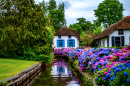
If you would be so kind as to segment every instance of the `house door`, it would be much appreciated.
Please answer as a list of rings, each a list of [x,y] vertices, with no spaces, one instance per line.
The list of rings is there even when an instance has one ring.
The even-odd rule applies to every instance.
[[[121,38],[119,37],[115,37],[115,46],[120,46],[121,44]]]

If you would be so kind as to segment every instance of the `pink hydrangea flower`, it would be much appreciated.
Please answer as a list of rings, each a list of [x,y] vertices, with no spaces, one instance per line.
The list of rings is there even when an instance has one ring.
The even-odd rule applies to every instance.
[[[112,69],[108,69],[108,73],[110,70]]]
[[[96,76],[98,73],[95,73]]]
[[[109,73],[108,72],[104,72],[105,75]]]
[[[88,67],[85,68],[88,69]]]

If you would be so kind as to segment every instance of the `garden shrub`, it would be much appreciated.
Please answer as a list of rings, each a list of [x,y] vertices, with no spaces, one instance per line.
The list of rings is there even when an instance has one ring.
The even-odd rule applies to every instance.
[[[6,58],[13,58],[29,60],[33,60],[45,62],[50,62],[50,60],[52,60],[53,46],[52,48],[53,40],[54,29],[52,25],[51,26],[51,21],[49,24],[50,19],[49,18],[44,16],[44,12],[39,8],[41,7],[37,5],[33,2],[31,2],[27,0],[20,0],[22,1],[11,2],[9,1],[11,4],[12,5],[16,6],[16,9],[21,11],[18,11],[14,10],[14,11],[7,9],[8,10],[7,14],[6,12],[0,13],[0,24],[1,22],[0,29],[0,56]],[[4,10],[4,8],[0,8],[0,10]]]

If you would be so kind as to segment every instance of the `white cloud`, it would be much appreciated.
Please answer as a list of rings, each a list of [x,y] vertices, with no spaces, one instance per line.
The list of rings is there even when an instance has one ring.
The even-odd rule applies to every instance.
[[[77,2],[74,1],[70,1],[71,6],[76,9],[89,8],[94,6],[97,5],[97,1],[96,3],[95,0],[90,0],[92,1],[88,0],[90,1],[87,0],[85,1],[80,1],[82,2],[77,1]]]
[[[77,22],[76,19],[79,18],[83,17],[92,22],[92,21],[96,19],[94,15],[94,11],[93,10],[97,9],[98,5],[104,0],[56,0],[57,6],[59,3],[66,2],[67,6],[68,5],[66,10],[65,8],[65,17],[67,22],[67,26],[69,26],[69,25]],[[128,0],[119,0],[122,4],[123,2],[124,9],[126,9],[123,13],[125,16],[130,15],[130,1]],[[35,0],[36,4],[39,4],[37,3],[44,1],[42,0]],[[44,0],[47,2],[50,0]]]
[[[100,2],[104,1],[102,0],[96,0],[98,1],[93,0],[89,0],[79,1],[75,1],[71,0],[70,3],[71,7],[70,8],[65,10],[65,17],[67,21],[67,26],[69,26],[69,24],[73,24],[74,21],[74,23],[76,23],[76,19],[79,18],[83,17],[87,19],[85,20],[88,20],[92,22],[92,21],[96,19],[94,15],[94,11],[92,10],[95,10]],[[71,21],[73,20],[73,22]],[[70,20],[71,22],[69,22]]]

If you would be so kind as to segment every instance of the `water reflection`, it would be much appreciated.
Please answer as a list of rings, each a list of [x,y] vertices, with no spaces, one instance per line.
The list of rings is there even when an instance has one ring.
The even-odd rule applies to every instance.
[[[32,85],[33,86],[80,86],[77,78],[76,78],[71,70],[70,68],[69,70],[69,64],[68,66],[64,60],[56,60],[58,61],[54,61],[52,66],[48,67],[38,78]]]

